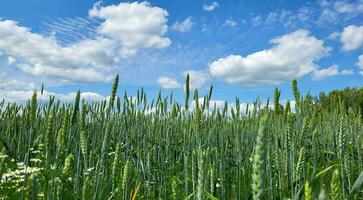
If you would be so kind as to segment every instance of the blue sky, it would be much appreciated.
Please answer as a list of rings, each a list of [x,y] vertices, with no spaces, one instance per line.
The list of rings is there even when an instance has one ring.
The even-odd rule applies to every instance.
[[[0,9],[0,97],[13,101],[25,101],[44,81],[47,94],[53,94],[66,101],[73,99],[75,90],[81,89],[84,97],[90,100],[98,100],[108,96],[110,91],[113,77],[119,72],[121,80],[119,96],[126,90],[130,95],[135,95],[137,90],[143,87],[152,98],[161,90],[164,95],[172,92],[180,101],[184,95],[183,85],[186,73],[191,74],[191,86],[206,94],[211,83],[215,87],[213,99],[233,101],[237,96],[244,102],[251,102],[259,95],[263,100],[273,96],[273,90],[277,85],[282,91],[281,100],[292,99],[291,80],[297,77],[301,91],[305,93],[310,92],[315,95],[322,91],[329,91],[346,87],[360,87],[363,83],[363,1],[283,1],[193,1],[189,0],[177,1],[162,0],[145,2],[104,0],[99,2],[66,0],[49,2],[44,0],[14,0],[3,2]]]

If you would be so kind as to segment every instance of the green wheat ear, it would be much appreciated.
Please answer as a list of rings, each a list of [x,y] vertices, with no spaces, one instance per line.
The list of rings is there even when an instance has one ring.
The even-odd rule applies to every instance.
[[[177,196],[177,178],[178,177],[174,176],[172,178],[172,198],[173,200],[177,200],[178,199]]]
[[[72,175],[73,168],[74,158],[73,154],[69,154],[65,160],[64,165],[62,172],[63,176],[66,177],[71,177]]]
[[[280,92],[276,86],[274,93],[274,111],[277,115],[278,114],[280,113],[279,100],[280,99],[281,91]]]
[[[57,162],[57,166],[60,166],[63,158],[64,153],[63,148],[65,144],[65,136],[66,130],[68,126],[68,121],[69,116],[67,110],[63,110],[63,115],[62,117],[63,119],[61,127],[58,132],[56,139],[57,145],[57,153],[56,158]]]
[[[113,108],[116,95],[119,81],[119,75],[117,75],[114,81],[113,85],[110,99],[109,104],[111,110]]]
[[[46,161],[48,162],[49,160],[49,158],[50,154],[49,156],[51,149],[51,145],[50,141],[52,136],[52,131],[53,121],[54,115],[52,111],[49,115],[47,123],[47,126],[44,139],[46,141],[44,141],[46,148],[45,147],[46,155],[47,160],[46,158]],[[50,163],[48,163],[46,163],[48,164]]]
[[[84,160],[85,169],[89,168],[88,167],[88,160],[87,156],[88,148],[88,141],[86,133],[86,117],[87,111],[86,104],[83,99],[82,106],[82,115],[81,124],[80,139],[81,153],[83,154]]]
[[[71,120],[71,124],[74,125],[76,123],[78,115],[80,102],[80,90],[78,90],[75,100],[74,107],[73,106],[73,111]]]
[[[34,121],[36,117],[37,107],[37,93],[38,92],[34,91],[32,97],[30,107],[30,116],[31,122],[35,122]]]
[[[312,200],[312,189],[310,185],[309,181],[306,181],[304,188],[305,192],[305,200]]]
[[[43,95],[44,89],[44,81],[41,86],[41,95]]]
[[[292,83],[293,92],[295,99],[296,105],[299,104],[300,100],[300,92],[299,92],[297,84],[297,80],[295,78]]]
[[[112,179],[114,185],[115,183],[115,182],[119,174],[118,172],[120,168],[121,152],[121,143],[117,143],[116,147],[115,154],[112,166],[112,175],[111,173],[113,180]]]
[[[202,194],[204,189],[203,190],[204,182],[204,169],[203,164],[204,166],[203,155],[203,150],[202,152],[201,147],[199,147],[197,151],[197,163],[198,167],[197,182],[197,192],[196,196],[197,200],[202,200],[203,198]]]
[[[291,112],[291,105],[289,99],[286,103],[284,113],[284,120],[286,121],[288,117]]]
[[[120,113],[121,111],[121,102],[120,97],[117,96],[117,101],[116,102],[117,108],[117,112]]]
[[[256,144],[253,159],[253,165],[252,163],[253,168],[252,179],[252,185],[253,199],[256,200],[262,199],[264,188],[263,189],[264,160],[264,156],[265,152],[264,148],[265,142],[265,128],[267,120],[267,116],[263,116],[260,120],[259,124],[258,135],[257,133]]]
[[[185,110],[188,110],[189,99],[190,91],[190,77],[188,72],[186,79],[185,90],[186,95],[185,98]]]
[[[126,188],[127,184],[126,186],[128,180],[129,168],[130,162],[131,161],[127,160],[125,165],[123,171],[121,182],[119,185],[119,189],[120,193],[122,191],[123,198],[126,198],[127,193]]]
[[[73,154],[69,154],[65,160],[64,165],[62,172],[62,178],[63,178],[61,186],[62,191],[62,195],[64,198],[65,199],[71,199],[73,195],[73,182],[74,172],[74,158]]]
[[[337,168],[333,173],[331,183],[331,200],[339,200],[341,199],[340,184],[340,178],[339,171]]]

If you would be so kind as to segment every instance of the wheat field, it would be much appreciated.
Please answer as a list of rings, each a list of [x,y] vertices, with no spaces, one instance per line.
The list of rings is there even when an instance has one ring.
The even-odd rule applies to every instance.
[[[362,183],[363,179],[363,138],[361,113],[352,108],[345,108],[338,100],[333,110],[327,110],[315,105],[311,99],[301,96],[295,80],[292,91],[296,105],[293,111],[289,102],[283,106],[279,103],[280,90],[276,89],[273,109],[266,106],[258,99],[242,111],[238,98],[231,109],[227,103],[221,110],[210,103],[213,91],[212,86],[208,94],[199,96],[196,89],[192,99],[187,77],[185,92],[185,102],[174,101],[172,95],[149,100],[143,90],[138,91],[137,97],[133,98],[126,95],[120,97],[116,95],[119,81],[117,76],[114,83],[110,98],[101,102],[88,103],[82,100],[79,92],[73,103],[64,103],[57,101],[52,97],[45,103],[38,103],[43,91],[36,92],[27,104],[8,103],[3,100],[0,104],[0,199],[184,199],[223,199],[363,199]],[[203,103],[199,101],[200,97],[204,98]]]

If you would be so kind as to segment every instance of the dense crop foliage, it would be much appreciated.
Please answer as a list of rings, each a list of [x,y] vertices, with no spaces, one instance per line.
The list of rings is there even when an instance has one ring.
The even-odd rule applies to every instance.
[[[47,104],[37,103],[40,93],[34,93],[33,97],[26,105],[1,103],[0,108],[0,199],[183,199],[302,199],[363,199],[362,185],[363,179],[363,139],[361,116],[352,109],[347,109],[337,100],[334,110],[315,106],[311,98],[303,98],[299,93],[296,82],[293,83],[293,93],[295,97],[296,107],[292,113],[290,102],[284,107],[279,104],[280,91],[275,89],[274,110],[266,107],[258,100],[246,110],[241,110],[237,99],[234,108],[228,110],[228,104],[222,109],[217,109],[210,102],[212,90],[204,97],[203,104],[199,100],[198,91],[194,91],[194,99],[189,99],[189,86],[187,78],[185,103],[181,104],[173,101],[172,96],[165,98],[159,97],[154,101],[148,102],[145,93],[141,90],[135,99],[125,95],[121,100],[116,94],[118,83],[118,76],[114,84],[110,98],[102,102],[87,103],[81,99],[79,92],[73,104],[62,104],[51,97]],[[185,110],[188,105],[194,109]]]

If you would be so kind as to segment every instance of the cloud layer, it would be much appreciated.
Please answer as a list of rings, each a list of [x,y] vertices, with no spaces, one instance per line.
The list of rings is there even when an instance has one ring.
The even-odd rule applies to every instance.
[[[29,100],[32,96],[34,92],[31,90],[13,90],[1,91],[0,89],[0,95],[1,97],[6,99],[6,101],[11,102],[21,102],[23,103]],[[67,94],[48,92],[49,91],[44,91],[42,96],[40,92],[37,92],[38,99],[41,100],[48,101],[50,96],[55,96],[55,99],[64,102],[70,102],[74,101],[75,98],[77,93],[75,92],[67,93]],[[80,97],[86,101],[92,102],[97,101],[101,101],[105,99],[105,97],[96,93],[90,92],[82,92]]]

